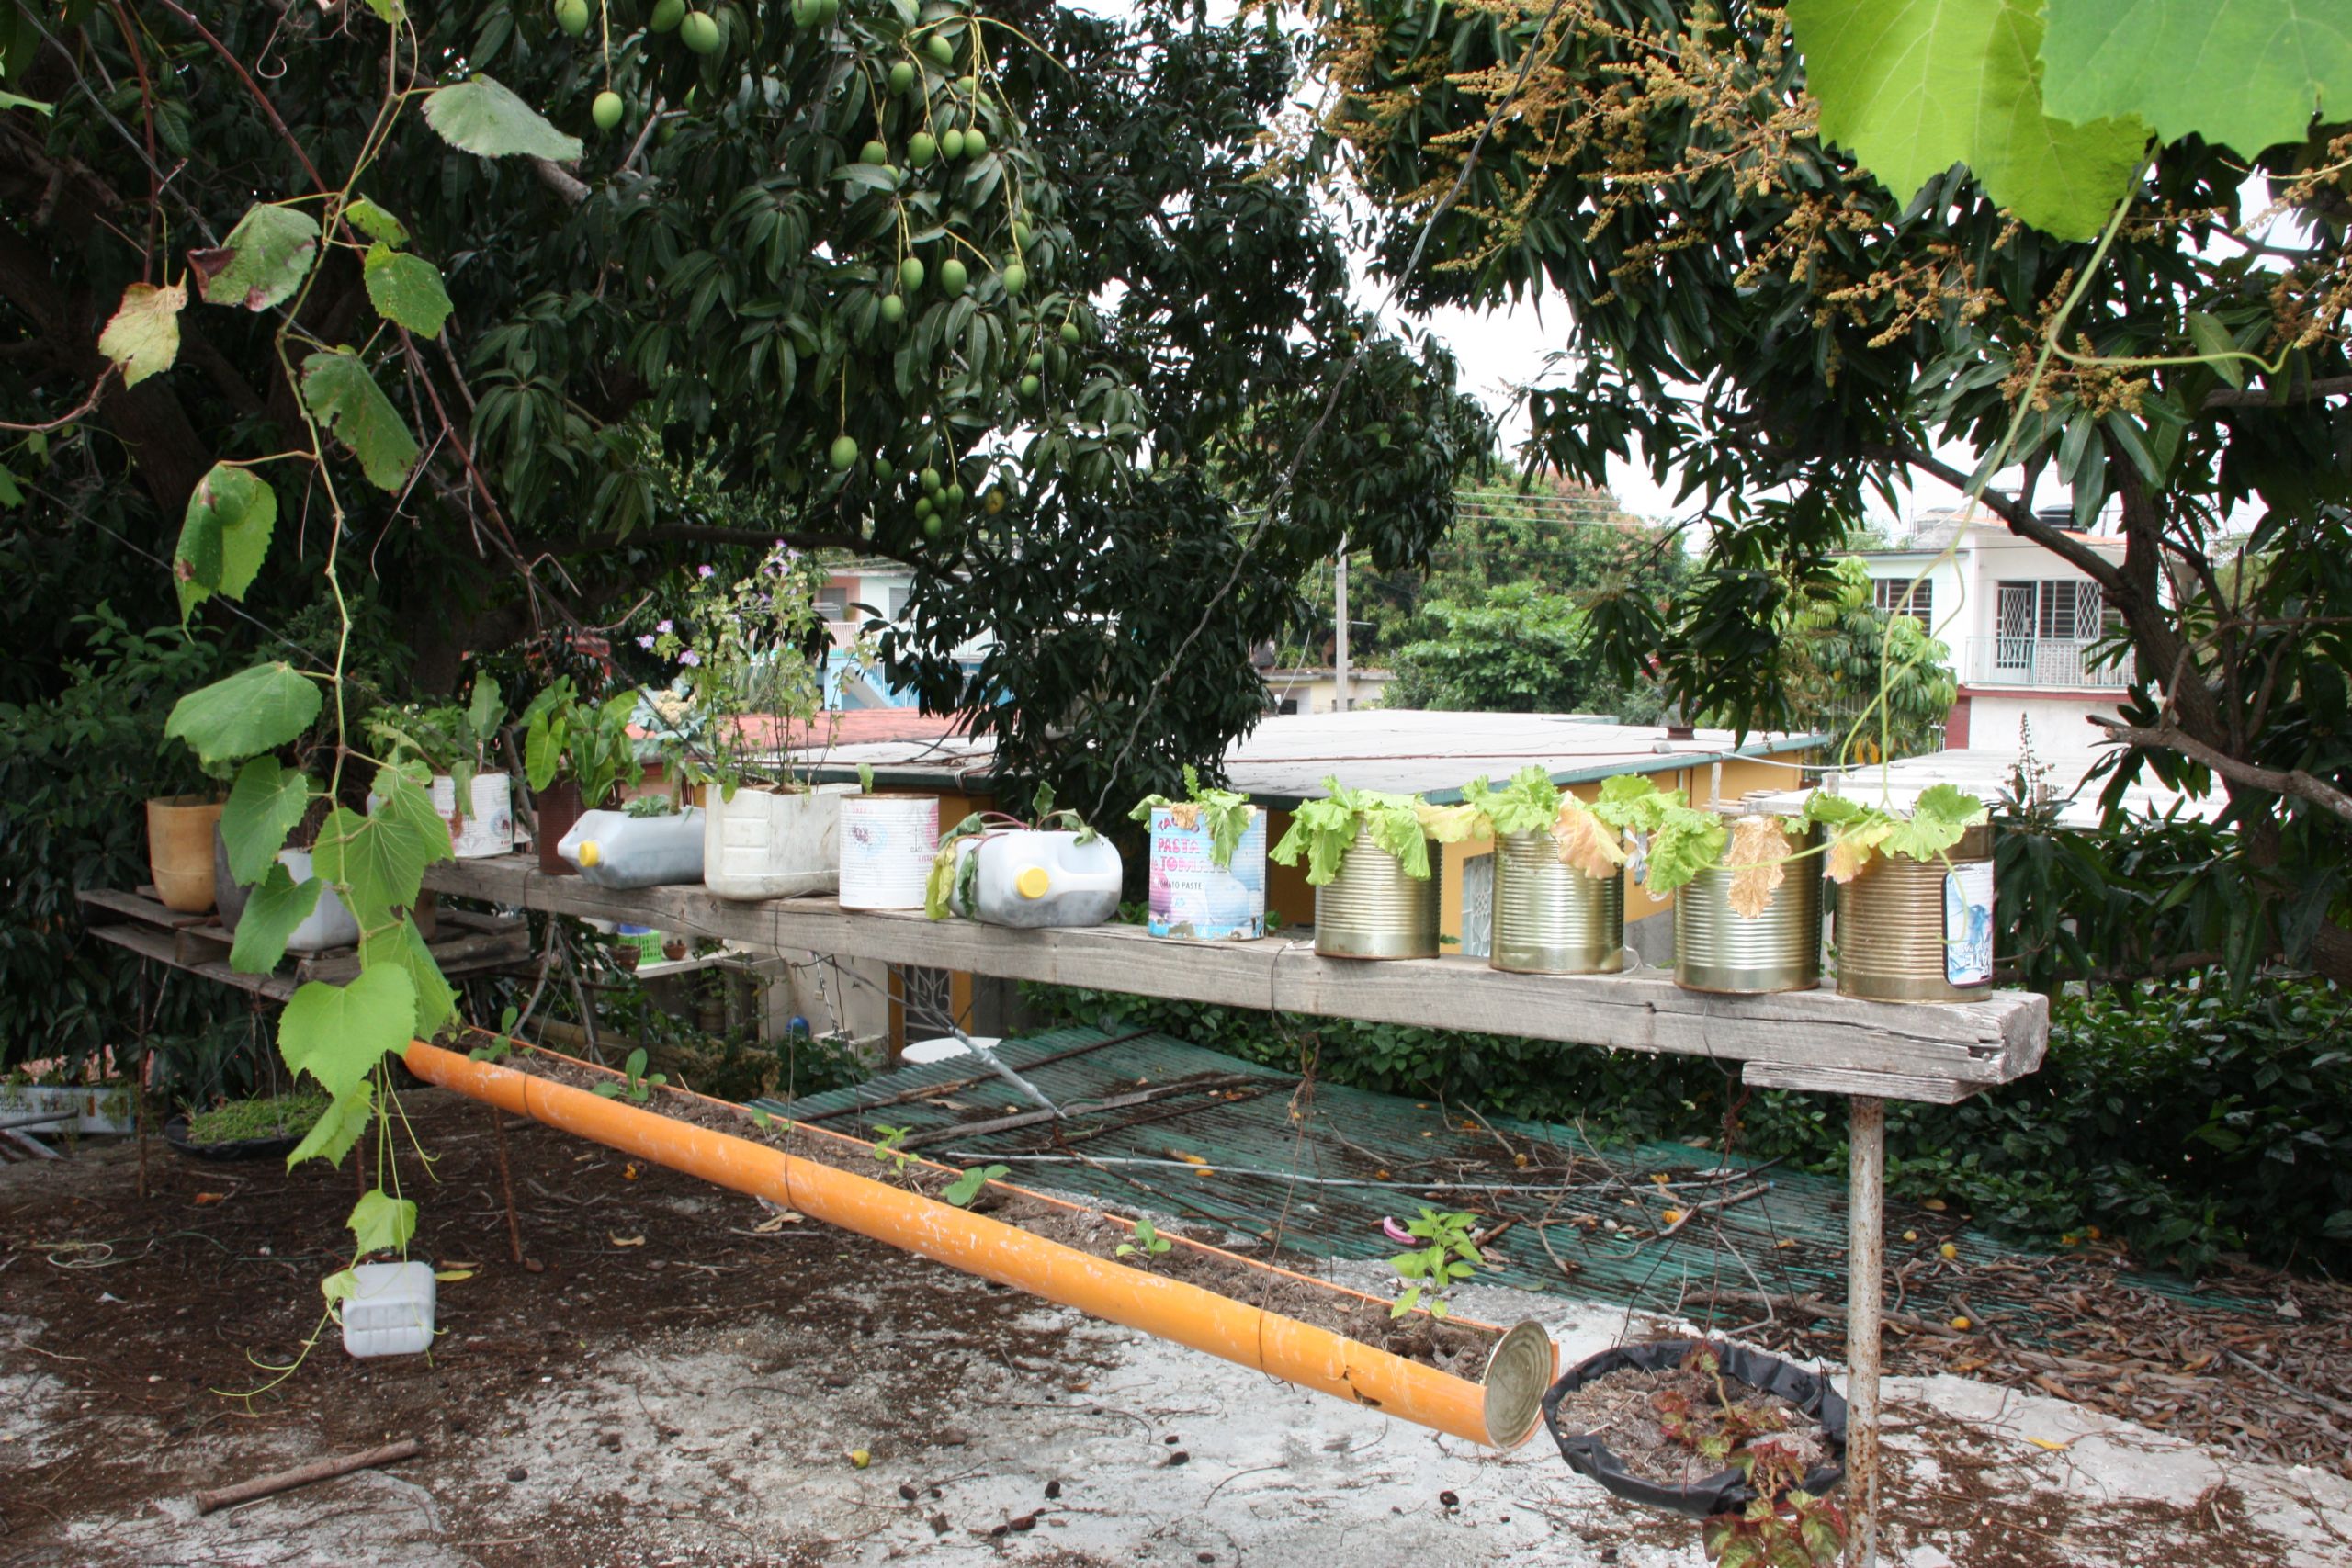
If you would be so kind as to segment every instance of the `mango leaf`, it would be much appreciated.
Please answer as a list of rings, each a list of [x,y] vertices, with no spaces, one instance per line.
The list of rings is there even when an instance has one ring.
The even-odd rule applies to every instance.
[[[380,795],[370,816],[362,817],[340,806],[330,814],[315,845],[313,864],[318,873],[341,888],[365,934],[390,922],[392,909],[414,908],[426,866],[453,857],[447,826],[434,809],[426,791],[404,774],[390,769],[379,771],[375,784]]]
[[[340,987],[318,981],[306,982],[287,1002],[277,1032],[280,1055],[290,1072],[307,1072],[338,1100],[364,1084],[385,1055],[403,1052],[411,1040],[415,1004],[413,986],[406,972],[396,965],[367,969],[347,984]]]
[[[343,214],[345,220],[371,240],[391,246],[398,246],[406,243],[410,236],[404,225],[393,215],[366,197],[358,197],[345,208]]]
[[[380,964],[394,964],[408,973],[415,991],[416,1002],[413,1033],[418,1038],[430,1040],[455,1013],[456,995],[442,975],[413,918],[406,915],[390,925],[364,933],[359,951],[363,966],[371,968]]]
[[[298,1146],[288,1155],[288,1168],[309,1157],[321,1157],[336,1166],[367,1129],[375,1111],[373,1082],[363,1081],[351,1092],[334,1100]]]
[[[1904,202],[1956,163],[1966,164],[1992,201],[2062,240],[2093,239],[2132,186],[2148,131],[2138,119],[2101,118],[2078,125],[2054,118],[2042,107],[2039,0],[1790,0],[1788,17],[1805,62],[1807,90],[1821,103],[1820,133],[1849,152]]]
[[[266,558],[277,508],[273,488],[245,468],[222,462],[209,469],[190,495],[175,556],[174,573],[184,622],[194,608],[215,592],[241,602]]]
[[[362,1255],[385,1250],[403,1250],[414,1232],[417,1206],[413,1201],[394,1198],[379,1189],[371,1189],[359,1199],[346,1223],[356,1237],[356,1250]]]
[[[382,491],[399,492],[419,451],[411,429],[355,352],[340,351],[313,353],[303,360],[302,396],[312,415],[327,424],[358,460],[368,479]]]
[[[239,772],[222,813],[220,829],[233,882],[250,887],[263,877],[291,831],[307,810],[313,783],[303,773],[284,768],[275,756],[263,756],[248,761]]]
[[[2340,3],[2310,0],[2047,0],[2047,31],[2038,53],[2046,71],[2048,112],[2075,122],[2133,116],[2151,124],[2167,143],[2193,133],[2251,158],[2271,145],[2305,141],[2316,112],[2335,122],[2352,117],[2352,19]]]
[[[370,299],[380,315],[409,331],[427,338],[437,337],[453,308],[437,268],[419,256],[394,251],[380,241],[370,248],[364,265],[365,283]]]
[[[460,150],[491,158],[516,155],[536,156],[560,162],[580,159],[584,152],[581,141],[559,130],[510,90],[486,74],[435,91],[425,101],[424,111],[427,122],[443,139]]]
[[[319,684],[281,660],[254,667],[180,697],[167,721],[164,736],[185,739],[205,764],[246,758],[274,750],[300,737],[318,716],[323,702]]]
[[[187,258],[198,277],[202,298],[209,303],[241,307],[257,312],[279,304],[293,294],[310,270],[316,254],[320,232],[318,222],[301,209],[263,203],[248,209],[218,249],[191,251]]]
[[[180,342],[179,313],[187,300],[185,285],[154,286],[137,281],[127,286],[119,307],[101,333],[97,344],[102,355],[122,368],[125,388],[136,386],[153,375],[169,368],[175,359]]]
[[[272,862],[266,874],[253,890],[237,927],[229,962],[232,969],[244,974],[271,974],[283,957],[290,934],[313,913],[325,884],[314,875],[297,886],[284,863]]]
[[[2207,357],[2211,369],[2232,388],[2243,388],[2245,381],[2245,362],[2236,356],[2240,351],[2236,343],[2224,323],[2208,312],[2193,310],[2187,312],[2186,322],[2198,354]]]

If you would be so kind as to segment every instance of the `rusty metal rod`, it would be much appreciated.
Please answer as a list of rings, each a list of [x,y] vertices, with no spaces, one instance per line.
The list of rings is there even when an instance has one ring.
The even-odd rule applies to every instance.
[[[1856,1095],[1849,1100],[1848,1374],[1849,1427],[1846,1481],[1850,1503],[1847,1559],[1848,1568],[1874,1568],[1878,1528],[1882,1287],[1883,1244],[1884,1105],[1880,1099]]]

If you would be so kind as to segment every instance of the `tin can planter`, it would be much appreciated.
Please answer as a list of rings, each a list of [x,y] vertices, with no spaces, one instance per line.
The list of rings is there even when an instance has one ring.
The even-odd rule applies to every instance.
[[[1814,988],[1821,979],[1822,873],[1817,856],[1792,862],[1762,913],[1751,919],[1738,914],[1729,900],[1735,872],[1720,865],[1700,871],[1678,892],[1674,908],[1675,981],[1684,988],[1722,994],[1754,995]],[[1808,847],[1815,834],[1801,830],[1788,833],[1792,851]]]
[[[1922,862],[1901,856],[1878,855],[1838,891],[1837,982],[1840,994],[1878,1001],[1960,1002],[1982,997],[1992,986],[1994,887],[1991,827],[1970,827],[1944,858]]]
[[[1623,1371],[1669,1372],[1682,1366],[1700,1341],[1670,1339],[1618,1346],[1586,1359],[1558,1380],[1541,1401],[1544,1421],[1570,1467],[1625,1500],[1695,1518],[1743,1512],[1758,1498],[1743,1469],[1729,1466],[1675,1482],[1636,1473],[1574,1414],[1575,1394],[1611,1374]],[[1841,1482],[1847,1442],[1847,1406],[1824,1377],[1781,1359],[1725,1343],[1707,1342],[1726,1390],[1768,1396],[1792,1407],[1799,1430],[1818,1446],[1824,1458],[1806,1469],[1804,1491],[1818,1497]]]
[[[477,773],[469,782],[469,797],[461,809],[454,776],[435,773],[430,783],[430,797],[435,810],[449,828],[456,858],[489,858],[511,853],[514,840],[511,779],[505,773]]]
[[[1436,957],[1439,951],[1440,902],[1438,876],[1414,877],[1374,842],[1368,829],[1361,825],[1333,880],[1316,889],[1315,951],[1320,956],[1375,960]]]
[[[843,797],[840,809],[840,870],[838,901],[844,909],[919,909],[923,907],[926,882],[939,839],[939,802],[936,796],[909,794],[863,793]]]
[[[1264,935],[1266,901],[1266,815],[1250,807],[1250,821],[1225,867],[1216,864],[1210,827],[1203,820],[1184,827],[1175,807],[1154,807],[1149,816],[1148,929],[1153,936],[1205,939],[1251,940]]]
[[[1496,839],[1489,964],[1497,970],[1537,974],[1599,974],[1618,972],[1623,965],[1623,877],[1596,878],[1560,861],[1553,839],[1544,832],[1503,833]]]

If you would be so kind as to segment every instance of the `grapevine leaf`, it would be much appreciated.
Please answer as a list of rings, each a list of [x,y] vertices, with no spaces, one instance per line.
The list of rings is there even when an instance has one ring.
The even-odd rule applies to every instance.
[[[150,377],[170,367],[176,356],[180,340],[179,313],[187,300],[185,285],[153,286],[140,281],[127,285],[118,309],[102,331],[98,342],[99,352],[122,369],[125,388],[134,387]]]
[[[397,770],[379,770],[376,783],[379,796],[371,814],[364,818],[340,806],[328,816],[314,848],[314,865],[320,874],[340,886],[364,932],[372,932],[390,922],[393,908],[413,908],[419,896],[424,870],[434,863],[453,858],[448,830],[422,787]]]
[[[1789,845],[1777,819],[1768,816],[1752,816],[1739,818],[1733,827],[1722,863],[1733,871],[1726,901],[1735,913],[1745,919],[1757,919],[1766,910],[1777,887],[1784,881]]]
[[[341,350],[311,354],[303,362],[301,383],[304,401],[313,416],[326,423],[357,459],[368,479],[382,491],[400,491],[419,450],[412,431],[356,353]]]
[[[331,1165],[337,1165],[366,1130],[375,1110],[373,1083],[364,1081],[349,1093],[334,1100],[287,1159],[288,1168],[309,1157],[322,1157]]]
[[[408,973],[416,996],[413,1033],[416,1038],[430,1040],[455,1013],[456,998],[412,917],[403,917],[392,924],[364,934],[360,946],[361,964],[367,968],[383,964],[396,965]]]
[[[386,1250],[403,1250],[414,1231],[418,1206],[413,1201],[392,1197],[379,1189],[371,1189],[359,1199],[345,1224],[356,1237],[356,1250],[363,1255]]]
[[[469,81],[440,88],[428,96],[423,111],[429,125],[454,147],[487,158],[518,155],[535,156],[560,162],[581,159],[584,149],[581,140],[561,132],[510,90],[488,75],[477,75]]]
[[[290,832],[307,810],[312,783],[303,773],[284,768],[275,756],[260,756],[246,762],[238,774],[222,812],[220,829],[232,879],[238,886],[251,886],[265,875]]]
[[[323,700],[317,683],[280,660],[258,665],[180,697],[165,725],[165,737],[184,739],[206,764],[246,758],[277,749],[301,735],[319,716]]]
[[[388,964],[365,970],[349,983],[339,987],[318,981],[305,982],[286,1004],[278,1028],[279,1053],[289,1070],[299,1075],[306,1071],[339,1100],[362,1085],[386,1055],[405,1051],[415,1012],[414,987],[404,969]]]
[[[453,308],[437,267],[419,256],[392,250],[380,241],[370,249],[364,265],[365,283],[370,299],[380,315],[412,333],[428,338],[437,337]]]
[[[1728,829],[1719,814],[1683,806],[1668,807],[1648,848],[1645,887],[1655,897],[1684,886],[1701,871],[1717,864],[1728,839]]]
[[[348,1268],[336,1272],[322,1281],[322,1290],[331,1313],[344,1302],[356,1296],[358,1288],[356,1272]],[[323,1126],[335,1113],[331,1110],[318,1126]],[[330,1163],[340,1163],[341,1150],[330,1157]],[[289,1168],[300,1153],[298,1149],[297,1156],[289,1156]],[[347,1151],[350,1143],[345,1143],[342,1148]],[[355,1142],[358,1133],[355,1131],[352,1137]],[[316,1137],[318,1129],[314,1127],[312,1136]]]
[[[242,602],[266,557],[277,511],[274,489],[246,468],[221,462],[209,470],[190,495],[175,556],[174,573],[184,619],[214,592]]]
[[[1960,840],[1969,828],[1987,820],[1988,812],[1982,802],[1947,783],[1924,790],[1907,819],[1896,823],[1884,840],[1884,852],[1924,862],[1933,860]]]
[[[2040,0],[1790,0],[1789,21],[1806,62],[1806,89],[1821,103],[1820,134],[1850,152],[1903,201],[1957,163],[1966,163],[1991,199],[2061,239],[2092,239],[2132,186],[2148,131],[2135,118],[2098,118],[2077,125],[2052,118],[2041,104]]]
[[[2352,116],[2352,21],[2340,4],[2268,0],[2047,0],[2047,33],[2038,51],[2046,73],[2048,112],[2076,123],[2132,115],[2146,120],[2167,143],[2193,133],[2251,158],[2269,146],[2305,140],[2315,111],[2335,121]]]
[[[360,197],[352,201],[344,210],[344,218],[354,227],[372,240],[393,247],[406,243],[410,236],[404,225],[394,216],[366,197]]]
[[[267,874],[254,889],[238,923],[229,962],[233,970],[250,975],[274,973],[293,931],[313,912],[325,885],[315,875],[296,886],[286,865],[272,862]]]
[[[1808,797],[1802,815],[1804,820],[1809,824],[1837,825],[1853,821],[1868,814],[1869,808],[1853,797],[1833,795],[1825,790],[1817,790]]]
[[[316,255],[320,233],[318,222],[306,212],[292,207],[261,203],[248,209],[218,249],[193,251],[187,255],[205,301],[218,305],[239,306],[255,313],[271,308],[290,298],[307,275]]]

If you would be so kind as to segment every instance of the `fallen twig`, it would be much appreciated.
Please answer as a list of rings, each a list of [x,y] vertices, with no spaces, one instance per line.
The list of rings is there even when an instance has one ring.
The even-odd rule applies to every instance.
[[[200,1515],[358,1471],[395,1462],[419,1454],[420,1449],[415,1439],[403,1439],[388,1445],[353,1454],[325,1458],[302,1466],[217,1489],[197,1492],[193,1500]]]

